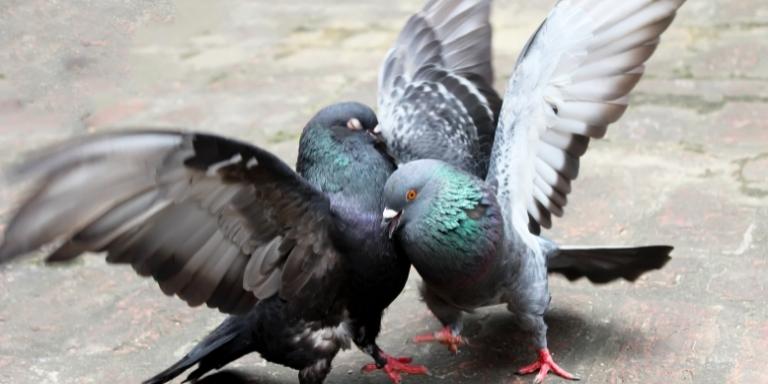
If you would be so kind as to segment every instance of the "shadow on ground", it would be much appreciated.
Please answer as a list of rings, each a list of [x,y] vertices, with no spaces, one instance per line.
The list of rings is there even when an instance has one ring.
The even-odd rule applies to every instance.
[[[464,334],[470,341],[454,356],[440,345],[417,345],[409,343],[420,364],[430,367],[431,377],[419,378],[418,382],[431,382],[455,376],[469,381],[497,375],[502,371],[525,382],[531,379],[512,375],[518,368],[531,362],[535,352],[529,347],[529,337],[517,328],[510,315],[500,307],[469,316],[466,320]],[[550,338],[555,344],[550,347],[563,355],[573,356],[572,346],[582,346],[607,340],[623,345],[644,344],[644,334],[638,330],[607,323],[596,322],[583,317],[583,315],[565,310],[558,310],[546,315]],[[293,383],[292,379],[273,377],[264,368],[225,369],[202,378],[198,384],[274,384]],[[596,353],[588,356],[590,360],[611,360],[610,350],[595,347]],[[567,367],[580,365],[578,361],[562,361],[563,366]],[[382,382],[383,378],[373,374],[370,382]],[[344,373],[342,368],[337,367],[334,376]],[[346,375],[363,375],[349,370]],[[638,352],[638,356],[624,355],[624,358],[640,357]],[[404,381],[409,382],[407,376]]]
[[[240,370],[228,369],[207,376],[196,382],[199,384],[273,384],[291,382],[286,380],[274,378],[266,378],[251,370]]]

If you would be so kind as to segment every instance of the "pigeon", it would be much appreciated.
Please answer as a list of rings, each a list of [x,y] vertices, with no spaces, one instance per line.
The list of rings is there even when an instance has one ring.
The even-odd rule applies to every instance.
[[[166,130],[141,130],[95,134],[72,140],[40,152],[12,171],[16,179],[31,180],[33,188],[13,214],[0,247],[0,262],[6,262],[52,243],[60,244],[45,260],[52,263],[70,260],[86,252],[104,252],[108,263],[130,264],[138,275],[152,277],[166,295],[176,295],[191,306],[207,305],[231,316],[174,365],[145,383],[165,383],[197,364],[187,380],[193,380],[248,353],[259,352],[266,360],[297,369],[300,384],[322,383],[330,371],[334,356],[353,342],[375,360],[366,370],[382,369],[397,383],[401,373],[424,374],[427,369],[383,352],[376,343],[384,310],[403,289],[410,271],[410,262],[396,249],[381,226],[382,187],[396,166],[371,134],[378,121],[372,109],[359,103],[337,103],[318,112],[306,125],[301,136],[296,173],[270,152],[246,143],[212,134]]]
[[[644,72],[644,64],[658,45],[660,36],[670,24],[684,0],[630,0],[619,3],[606,0],[560,0],[526,44],[510,77],[494,136],[487,172],[464,159],[466,153],[478,154],[479,134],[458,136],[455,121],[469,122],[472,112],[488,104],[467,98],[441,122],[442,104],[413,106],[416,102],[456,98],[447,88],[425,88],[422,93],[441,96],[390,94],[392,98],[379,101],[380,106],[403,105],[390,109],[402,111],[396,120],[381,123],[378,130],[392,153],[406,158],[385,184],[384,224],[388,225],[388,233],[399,242],[423,280],[421,294],[430,310],[444,326],[440,332],[413,338],[417,341],[439,341],[455,352],[461,343],[462,314],[480,307],[505,304],[522,330],[530,334],[539,357],[517,371],[520,375],[538,372],[534,382],[542,382],[550,371],[568,380],[577,378],[556,364],[548,348],[544,315],[549,306],[548,273],[559,273],[572,280],[584,277],[598,284],[620,279],[634,281],[645,272],[662,268],[670,258],[672,246],[660,245],[636,247],[562,247],[540,235],[541,227],[551,228],[551,215],[561,216],[579,167],[579,159],[586,151],[590,140],[604,137],[608,125],[618,120],[627,107],[629,94]],[[391,83],[405,89],[419,87],[419,81],[407,74],[428,70],[417,68],[397,76]],[[441,136],[457,140],[435,140],[431,152],[404,139]],[[421,34],[399,45],[443,46],[439,38],[425,44],[428,34]],[[435,111],[428,124],[419,124],[427,118],[408,117],[407,112]],[[382,72],[385,79],[392,70],[384,66]]]

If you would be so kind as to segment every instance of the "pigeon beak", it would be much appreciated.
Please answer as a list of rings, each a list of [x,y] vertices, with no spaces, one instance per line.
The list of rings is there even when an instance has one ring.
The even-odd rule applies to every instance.
[[[400,219],[402,211],[399,212],[388,208],[385,208],[382,215],[383,216],[381,226],[388,226],[388,237],[391,239],[395,231],[399,227]]]
[[[373,129],[368,131],[369,133],[376,143],[384,143],[383,139],[381,135],[381,127],[382,126],[378,125],[373,128]]]

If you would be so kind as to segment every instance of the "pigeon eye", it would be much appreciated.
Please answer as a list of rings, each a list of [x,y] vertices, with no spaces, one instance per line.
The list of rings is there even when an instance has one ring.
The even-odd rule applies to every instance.
[[[361,122],[356,118],[352,118],[348,120],[346,124],[348,129],[353,130],[362,130],[363,127]]]
[[[412,189],[410,190],[408,190],[406,194],[406,200],[408,201],[412,201],[417,197],[417,193],[416,190]]]

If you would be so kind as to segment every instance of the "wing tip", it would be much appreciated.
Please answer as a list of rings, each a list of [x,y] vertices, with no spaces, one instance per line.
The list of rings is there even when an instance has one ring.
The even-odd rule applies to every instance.
[[[9,242],[3,241],[0,245],[0,266],[7,264],[16,260],[23,257],[28,254],[33,250],[28,247],[23,246]]]
[[[17,252],[14,252],[7,243],[3,242],[0,246],[0,265],[6,264],[17,257]]]
[[[84,248],[79,246],[75,243],[70,241],[65,241],[62,245],[53,252],[48,255],[45,259],[45,263],[48,265],[53,265],[65,263],[70,261],[80,256],[83,252],[88,251]]]

